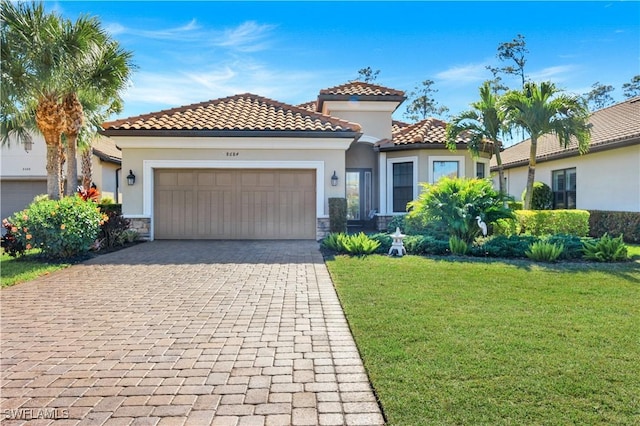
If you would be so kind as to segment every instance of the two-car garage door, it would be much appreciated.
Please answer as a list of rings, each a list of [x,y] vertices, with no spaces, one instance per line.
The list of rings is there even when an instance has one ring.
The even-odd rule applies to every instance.
[[[154,233],[156,239],[316,239],[316,195],[315,170],[261,170],[207,169],[156,169],[154,176]]]

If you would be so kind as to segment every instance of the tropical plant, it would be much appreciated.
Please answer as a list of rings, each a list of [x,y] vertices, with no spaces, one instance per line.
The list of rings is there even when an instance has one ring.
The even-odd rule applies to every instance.
[[[446,129],[446,145],[451,151],[456,151],[456,142],[461,138],[466,141],[468,149],[474,157],[478,157],[480,152],[488,145],[492,145],[498,168],[499,182],[499,191],[504,193],[504,170],[501,158],[502,145],[501,136],[506,129],[503,124],[504,118],[502,113],[498,108],[498,96],[493,92],[491,83],[487,81],[479,88],[480,100],[471,104],[472,109],[461,113],[452,118]]]
[[[425,225],[430,222],[438,222],[448,230],[450,236],[456,236],[469,244],[482,232],[476,222],[478,216],[488,225],[500,219],[513,217],[512,211],[505,207],[506,195],[495,190],[488,179],[449,178],[445,177],[434,184],[422,184],[423,188],[417,199],[408,204],[410,209],[409,218],[419,221]]]
[[[381,243],[378,241],[370,238],[362,232],[352,235],[344,234],[340,234],[338,237],[339,242],[345,252],[354,255],[361,255],[372,254],[377,250]]]
[[[20,143],[30,138],[30,131],[37,130],[42,134],[47,145],[47,191],[51,199],[58,199],[62,194],[61,163],[67,158],[67,194],[74,194],[77,185],[76,142],[86,122],[82,103],[85,98],[97,100],[98,110],[109,111],[122,104],[119,94],[125,87],[131,71],[131,53],[124,51],[102,28],[97,18],[83,16],[72,22],[54,13],[46,13],[43,3],[16,3],[5,0],[1,2],[2,79],[3,83],[1,117],[3,142],[7,142],[13,135]],[[61,136],[65,134],[67,153],[63,156]]]
[[[588,151],[590,142],[590,127],[588,123],[589,111],[583,98],[561,94],[552,82],[543,82],[539,84],[531,82],[527,82],[522,90],[511,90],[501,97],[499,104],[505,114],[506,122],[509,127],[520,127],[526,130],[530,137],[530,152],[524,208],[530,210],[535,178],[535,169],[537,157],[537,143],[540,137],[546,134],[552,134],[558,137],[559,143],[566,148],[574,138],[577,142],[579,152],[583,154]]]
[[[449,238],[449,247],[451,251],[454,255],[466,255],[469,250],[469,245],[463,240],[454,235]]]
[[[623,240],[623,236],[621,235],[614,239],[605,233],[602,237],[594,241],[586,241],[583,243],[584,247],[584,259],[602,262],[611,262],[624,261],[628,260],[628,250]]]
[[[555,244],[548,241],[537,241],[531,245],[529,249],[525,253],[527,257],[533,260],[540,262],[555,262],[562,254],[564,250],[564,246],[561,244]]]

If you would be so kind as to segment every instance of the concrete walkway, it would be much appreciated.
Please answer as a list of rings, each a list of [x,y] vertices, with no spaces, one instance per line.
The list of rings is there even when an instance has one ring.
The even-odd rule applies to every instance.
[[[384,423],[317,244],[312,241],[258,242],[156,241],[108,254],[45,277],[0,291],[1,315],[1,425],[27,424],[88,425],[375,425]]]

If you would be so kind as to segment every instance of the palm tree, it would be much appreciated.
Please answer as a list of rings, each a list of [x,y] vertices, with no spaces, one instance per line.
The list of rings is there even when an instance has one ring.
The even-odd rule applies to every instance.
[[[452,118],[446,129],[446,145],[451,150],[456,150],[456,142],[461,136],[467,139],[467,145],[469,150],[474,157],[478,157],[482,147],[489,143],[493,143],[493,151],[496,157],[498,168],[500,193],[504,193],[504,171],[501,158],[502,143],[499,137],[505,130],[503,113],[498,109],[498,95],[494,93],[491,82],[487,81],[479,88],[480,100],[471,104],[472,110],[465,111]]]
[[[68,170],[67,193],[74,193],[77,183],[77,169],[75,151],[78,136],[85,122],[82,104],[83,92],[99,93],[100,107],[108,109],[121,104],[119,93],[124,89],[129,78],[131,54],[122,50],[102,29],[98,20],[94,18],[81,17],[75,23],[53,14],[47,14],[42,3],[23,4],[2,0],[1,9],[2,26],[1,31],[3,64],[2,69],[2,134],[3,142],[15,135],[20,141],[27,137],[29,130],[37,130],[43,135],[47,146],[47,191],[50,198],[55,199],[61,197],[61,182],[62,134],[66,134]]]
[[[504,112],[507,124],[511,127],[517,126],[526,130],[530,136],[530,154],[524,208],[530,210],[534,182],[538,139],[545,134],[554,134],[558,139],[560,144],[566,148],[573,140],[577,141],[578,149],[581,155],[588,151],[591,137],[588,121],[589,113],[585,100],[580,97],[562,94],[552,82],[543,82],[539,84],[527,82],[522,90],[512,90],[503,95],[499,103]]]

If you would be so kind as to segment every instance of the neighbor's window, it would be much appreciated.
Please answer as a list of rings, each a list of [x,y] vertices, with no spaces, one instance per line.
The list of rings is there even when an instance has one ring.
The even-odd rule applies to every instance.
[[[575,168],[570,169],[558,170],[552,172],[552,186],[554,197],[554,209],[576,209],[576,189],[577,177]]]
[[[459,177],[459,161],[433,161],[433,182],[435,183],[443,177],[455,178]]]
[[[476,178],[480,179],[484,179],[486,177],[485,170],[485,163],[478,162],[477,164],[476,162]]]
[[[407,203],[413,200],[413,195],[414,191],[413,184],[413,169],[414,165],[413,162],[402,162],[400,163],[393,163],[393,212],[406,212],[406,207]]]

